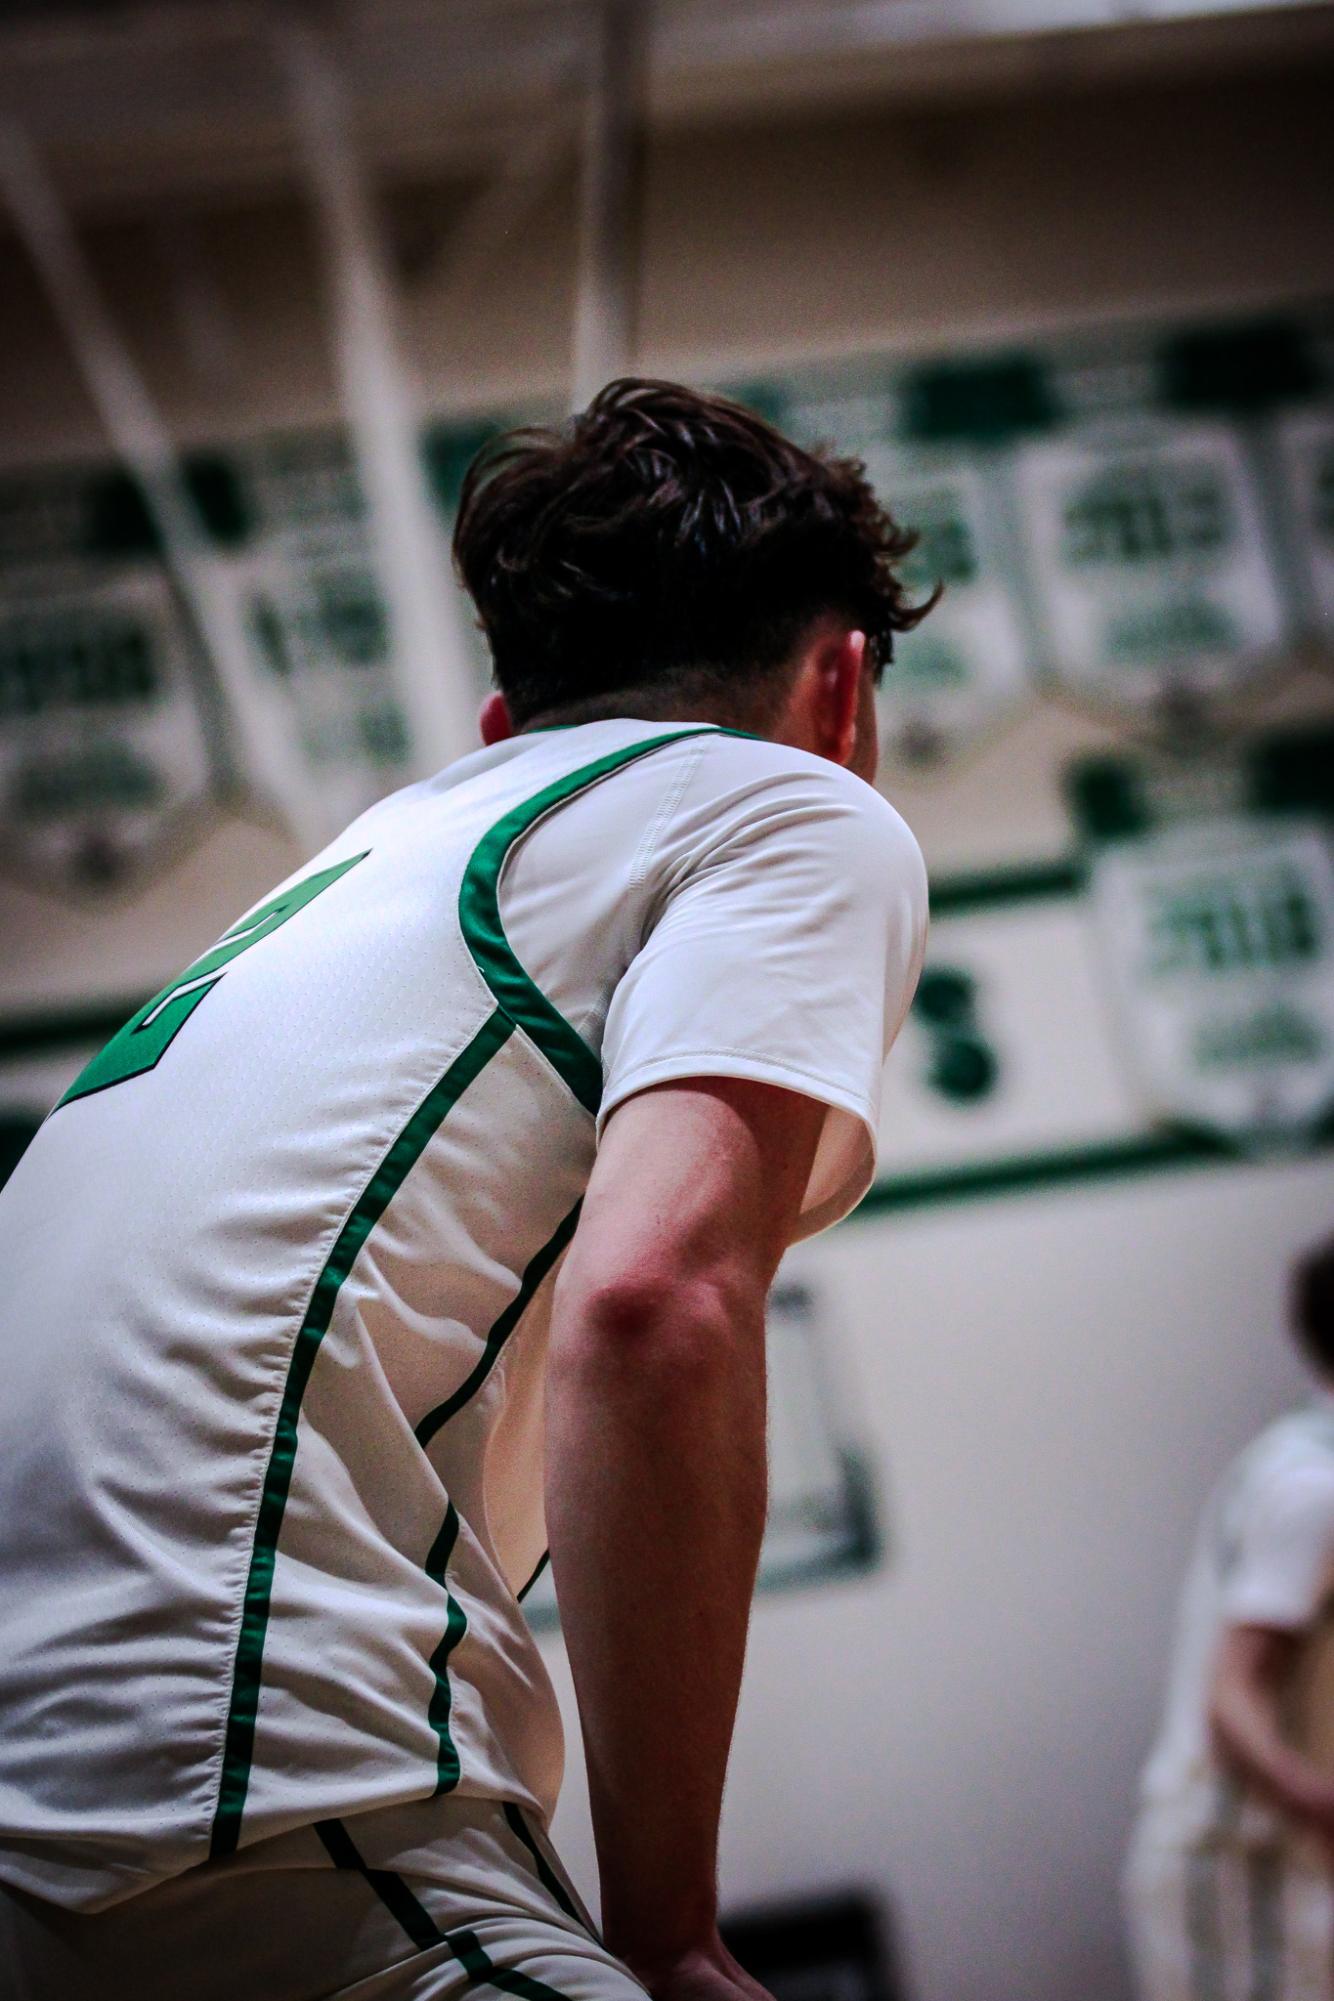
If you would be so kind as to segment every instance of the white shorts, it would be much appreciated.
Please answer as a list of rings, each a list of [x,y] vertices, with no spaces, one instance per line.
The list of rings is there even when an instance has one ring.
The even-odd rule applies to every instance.
[[[73,1913],[0,1885],[0,1996],[3,2001],[350,2001],[434,2001],[501,1992],[533,2001],[645,2001],[644,1988],[604,1949],[541,1831],[514,1807],[455,1797],[329,1822],[264,1842],[150,1888],[98,1914]]]
[[[1334,1875],[1312,1854],[1275,1840],[1247,1841],[1233,1829],[1174,1829],[1170,1813],[1149,1812],[1142,1818],[1130,1850],[1124,1880],[1126,1912],[1139,2001],[1334,2001]]]

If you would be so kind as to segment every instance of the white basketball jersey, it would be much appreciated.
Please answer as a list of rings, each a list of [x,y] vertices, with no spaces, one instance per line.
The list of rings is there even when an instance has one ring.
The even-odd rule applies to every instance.
[[[4,1392],[0,1417],[0,1877],[68,1905],[95,1909],[202,1861],[301,1824],[455,1790],[551,1812],[563,1761],[556,1703],[517,1600],[543,1558],[542,1385],[549,1292],[610,1110],[648,1084],[704,1074],[769,1080],[829,1107],[804,1210],[807,1232],[847,1212],[872,1175],[880,1065],[914,990],[925,932],[925,877],[912,835],[874,790],[818,758],[710,728],[617,720],[527,734],[473,756],[373,808],[135,1016],[68,1091],[0,1197]]]
[[[1279,1836],[1282,1823],[1272,1808],[1243,1790],[1215,1755],[1208,1720],[1220,1640],[1229,1626],[1252,1623],[1302,1636],[1314,1661],[1334,1623],[1334,1399],[1324,1397],[1275,1421],[1242,1452],[1216,1488],[1202,1520],[1180,1604],[1167,1705],[1161,1731],[1143,1778],[1143,1795],[1150,1808],[1170,1808],[1183,1834],[1195,1839],[1228,1831],[1256,1839]],[[1299,1701],[1289,1719],[1291,1734],[1299,1738],[1317,1736],[1316,1719],[1302,1716]]]

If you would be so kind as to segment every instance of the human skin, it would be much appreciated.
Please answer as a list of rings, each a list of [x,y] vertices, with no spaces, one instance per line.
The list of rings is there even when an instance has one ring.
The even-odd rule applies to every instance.
[[[576,1233],[555,1290],[549,1352],[546,1434],[546,1507],[552,1562],[584,1737],[606,1941],[659,2001],[768,2001],[722,1945],[717,1928],[717,1832],[767,1500],[765,1433],[765,1302],[779,1260],[793,1237],[825,1112],[817,1102],[772,1085],[716,1078],[679,1081],[632,1096],[607,1121]],[[874,779],[878,753],[873,682],[863,635],[832,618],[814,622],[787,668],[785,704],[760,733]],[[503,696],[490,696],[482,716],[488,743],[513,733]],[[714,720],[696,708],[680,720]],[[629,694],[621,711],[640,714]]]
[[[1216,1743],[1227,1762],[1301,1828],[1318,1836],[1334,1870],[1334,1780],[1285,1739],[1282,1726],[1283,1705],[1302,1635],[1266,1626],[1239,1624],[1227,1629],[1221,1644],[1212,1687],[1210,1721]]]

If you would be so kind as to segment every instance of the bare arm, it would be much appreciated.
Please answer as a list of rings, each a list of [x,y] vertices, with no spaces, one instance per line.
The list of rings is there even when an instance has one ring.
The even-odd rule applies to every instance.
[[[716,1836],[766,1504],[764,1308],[776,1266],[793,1233],[823,1117],[819,1104],[771,1086],[719,1079],[656,1088],[629,1099],[608,1120],[577,1233],[555,1292],[548,1383],[546,1502],[552,1561],[584,1734],[607,1941],[657,1996],[759,1995],[721,1947],[716,1932]]]
[[[1287,1815],[1318,1833],[1334,1848],[1334,1782],[1285,1740],[1281,1726],[1281,1706],[1300,1636],[1271,1627],[1241,1624],[1227,1628],[1215,1672],[1209,1722],[1221,1752],[1249,1783],[1265,1794]]]

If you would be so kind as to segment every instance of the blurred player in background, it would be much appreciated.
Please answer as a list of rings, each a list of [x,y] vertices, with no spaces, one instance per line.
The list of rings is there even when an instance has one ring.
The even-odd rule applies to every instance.
[[[487,634],[499,688],[483,709],[484,749],[374,807],[143,1009],[68,1090],[0,1198],[5,1393],[0,1418],[0,1977],[7,2000],[453,1996],[474,1988],[565,2001],[730,2001],[761,1993],[722,1948],[716,1925],[716,1833],[765,1509],[764,1300],[786,1245],[847,1213],[872,1179],[881,1064],[911,999],[924,947],[926,880],[913,837],[877,791],[874,689],[897,632],[916,622],[895,571],[908,546],[853,462],[807,455],[743,409],[664,384],[619,382],[564,433],[520,433],[489,447],[464,484],[455,553]],[[605,1945],[595,1937],[546,1840],[563,1762],[556,1700],[518,1603],[550,1546],[581,1715],[599,1859]]]
[[[1301,1264],[1291,1286],[1294,1336],[1319,1383],[1313,1402],[1266,1428],[1226,1473],[1206,1511],[1182,1603],[1166,1719],[1143,1782],[1143,1805],[1127,1871],[1128,1906],[1142,2001],[1330,2001],[1334,1994],[1334,1239]]]

